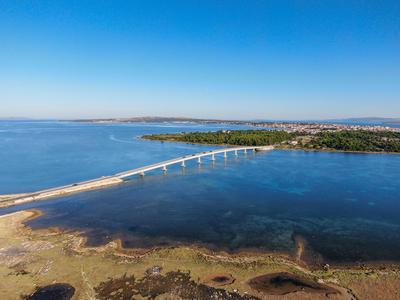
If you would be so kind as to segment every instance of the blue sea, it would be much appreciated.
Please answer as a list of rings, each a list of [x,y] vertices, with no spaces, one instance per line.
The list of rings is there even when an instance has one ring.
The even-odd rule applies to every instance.
[[[145,178],[133,177],[122,185],[3,209],[0,214],[28,208],[37,208],[43,211],[44,215],[27,223],[34,228],[56,226],[67,229],[76,229],[87,234],[89,245],[100,245],[119,237],[126,247],[146,247],[184,245],[200,245],[215,250],[234,252],[248,250],[257,251],[295,253],[295,239],[300,238],[306,241],[306,251],[320,262],[339,263],[374,261],[400,261],[400,155],[384,154],[359,154],[276,150],[268,152],[261,152],[229,156],[226,160],[220,155],[215,162],[205,159],[200,167],[194,161],[188,163],[185,170],[178,165],[170,168],[165,175],[159,169],[146,174]],[[33,191],[111,174],[180,156],[216,148],[210,146],[140,140],[142,134],[192,131],[212,131],[222,129],[240,129],[248,127],[236,126],[184,124],[171,123],[155,124],[89,124],[70,122],[44,121],[0,121],[0,194]]]

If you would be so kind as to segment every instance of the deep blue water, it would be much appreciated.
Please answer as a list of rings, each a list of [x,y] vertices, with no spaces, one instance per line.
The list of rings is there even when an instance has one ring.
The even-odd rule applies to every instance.
[[[213,125],[205,126],[190,124],[91,124],[68,122],[42,121],[0,121],[0,194],[34,191],[46,188],[82,181],[123,171],[198,151],[215,147],[191,145],[187,144],[158,143],[138,139],[141,135],[155,133],[170,133],[188,131],[204,131],[219,130],[223,128],[249,128],[241,126],[225,126]]]
[[[328,262],[348,262],[378,260],[400,260],[400,155],[332,153],[274,150],[276,151],[230,157],[226,160],[219,156],[215,164],[205,160],[200,169],[194,161],[184,171],[178,166],[170,168],[164,177],[159,170],[148,174],[143,178],[134,177],[123,185],[5,209],[1,213],[34,207],[44,211],[45,215],[28,223],[35,228],[54,226],[83,230],[88,236],[90,244],[97,245],[119,237],[128,247],[146,247],[182,244],[201,244],[213,249],[236,251],[250,248],[259,250],[293,252],[295,236],[303,236],[313,251]],[[50,123],[39,124],[40,129],[32,129],[33,134],[6,132],[0,133],[0,155],[5,157],[6,166],[16,170],[4,172],[2,164],[0,177],[2,191],[11,192],[40,188],[105,175],[169,158],[215,147],[142,141],[134,138],[142,133],[202,130],[214,130],[219,126],[159,125],[95,125]],[[17,150],[17,143],[24,144],[27,149]],[[6,146],[7,135],[13,145]],[[29,123],[17,125],[30,128]],[[29,174],[22,174],[25,169]]]

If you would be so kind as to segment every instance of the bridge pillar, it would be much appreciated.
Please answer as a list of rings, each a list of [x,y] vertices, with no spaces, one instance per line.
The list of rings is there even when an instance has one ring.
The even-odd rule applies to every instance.
[[[247,154],[247,149],[244,149],[244,153]]]
[[[238,156],[238,153],[236,149],[234,152],[235,157],[236,156]]]
[[[181,164],[181,168],[182,166],[183,168],[186,167],[184,159]]]
[[[224,154],[224,158],[227,158],[227,152],[225,150]]]
[[[162,171],[165,172],[167,171],[167,169],[165,165],[162,167]]]
[[[199,164],[201,164],[201,157],[198,157],[197,162]]]
[[[140,174],[141,177],[144,177],[145,175],[144,171],[143,173],[142,171]]]
[[[212,154],[211,159],[213,161],[215,161],[215,156],[216,155]]]

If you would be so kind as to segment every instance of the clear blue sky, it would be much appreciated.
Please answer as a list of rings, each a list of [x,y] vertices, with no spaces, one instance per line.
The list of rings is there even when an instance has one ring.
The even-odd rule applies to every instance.
[[[152,115],[220,118],[309,119],[362,116],[400,116],[400,1],[354,1],[350,0],[336,1],[307,0],[291,1],[207,0],[157,1],[77,0],[61,1],[12,1],[0,0],[0,117],[17,116],[43,118],[120,117]]]

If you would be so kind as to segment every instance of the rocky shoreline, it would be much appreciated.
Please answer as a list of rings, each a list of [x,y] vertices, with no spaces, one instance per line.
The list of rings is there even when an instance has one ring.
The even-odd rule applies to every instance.
[[[154,249],[141,253],[122,248],[120,243],[115,241],[100,247],[85,247],[85,238],[78,232],[64,231],[54,228],[33,230],[22,223],[41,215],[39,210],[17,212],[0,217],[0,299],[31,299],[36,293],[57,292],[70,294],[73,290],[72,299],[118,299],[125,295],[141,299],[150,299],[172,297],[206,299],[218,296],[223,299],[311,299],[326,299],[328,294],[330,299],[392,299],[400,289],[400,269],[382,266],[358,268],[333,268],[311,270],[306,265],[277,254],[230,255],[205,251],[191,247],[177,247]]]

